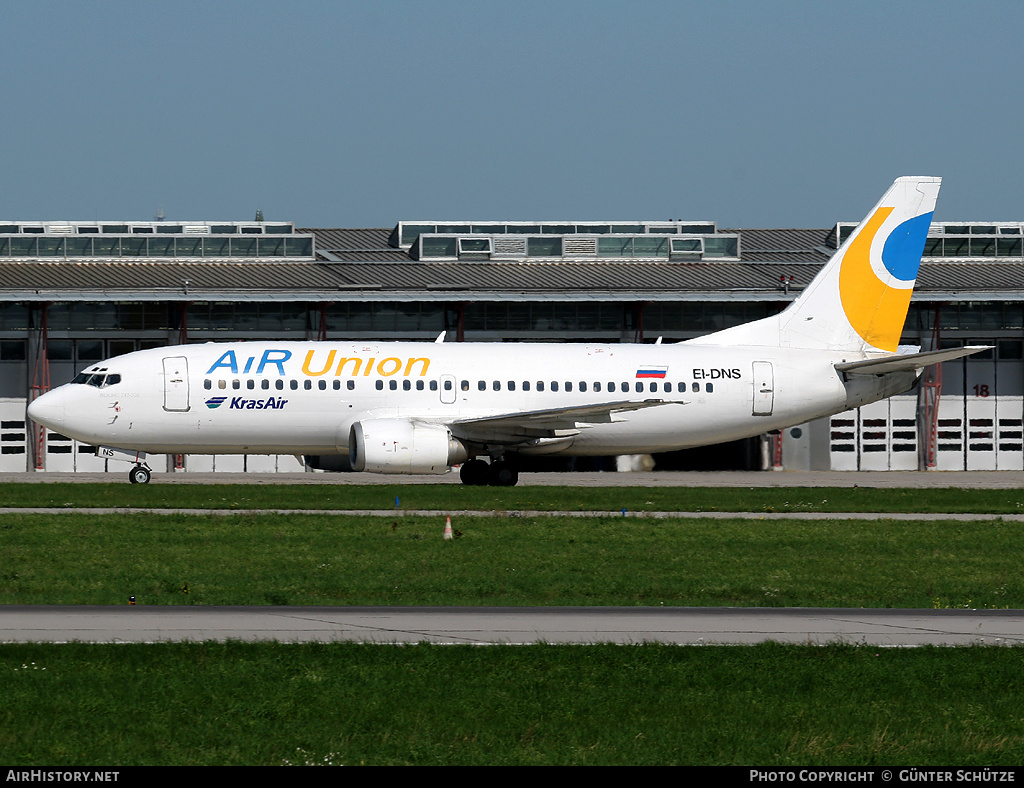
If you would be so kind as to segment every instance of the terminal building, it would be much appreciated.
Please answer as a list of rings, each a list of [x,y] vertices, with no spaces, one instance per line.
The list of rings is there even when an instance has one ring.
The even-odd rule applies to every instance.
[[[779,312],[804,288],[857,223],[844,221],[823,229],[722,229],[714,221],[526,222],[421,221],[374,229],[304,229],[291,222],[0,221],[0,472],[108,470],[91,448],[25,421],[28,401],[99,360],[139,349],[217,340],[434,340],[444,331],[448,341],[636,343],[687,339]],[[951,470],[1024,470],[1024,222],[940,222],[931,225],[902,343],[927,350],[970,344],[990,345],[992,350],[931,369],[906,395],[757,439],[653,457],[656,468],[716,469]],[[149,459],[155,471],[298,472],[304,467],[295,457],[176,455]],[[575,461],[578,469],[630,468],[621,458]],[[574,461],[536,460],[546,468],[567,467]]]

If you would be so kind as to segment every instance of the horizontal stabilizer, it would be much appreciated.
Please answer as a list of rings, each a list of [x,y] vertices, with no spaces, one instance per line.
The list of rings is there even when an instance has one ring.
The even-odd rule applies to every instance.
[[[953,360],[990,349],[992,346],[967,346],[964,347],[902,355],[895,355],[874,359],[836,364],[835,368],[839,371],[851,375],[880,375],[896,372],[918,370],[936,364]]]

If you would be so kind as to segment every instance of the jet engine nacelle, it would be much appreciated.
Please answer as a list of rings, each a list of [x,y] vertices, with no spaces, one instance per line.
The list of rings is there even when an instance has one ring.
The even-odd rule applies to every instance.
[[[468,451],[446,426],[416,422],[403,419],[384,418],[355,422],[351,427],[349,443],[352,470],[389,474],[442,474],[450,471],[450,466],[468,460]]]

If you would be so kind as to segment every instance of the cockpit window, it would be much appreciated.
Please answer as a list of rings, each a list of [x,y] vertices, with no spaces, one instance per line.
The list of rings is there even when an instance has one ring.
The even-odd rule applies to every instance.
[[[121,383],[121,374],[108,374],[92,372],[81,372],[70,382],[73,384],[81,384],[93,386],[97,388],[104,388]]]

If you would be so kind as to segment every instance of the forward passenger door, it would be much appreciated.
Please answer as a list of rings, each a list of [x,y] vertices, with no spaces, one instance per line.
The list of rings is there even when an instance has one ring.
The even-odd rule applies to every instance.
[[[163,409],[171,412],[184,412],[190,410],[188,372],[187,359],[183,357],[168,357],[163,359],[164,395]]]

